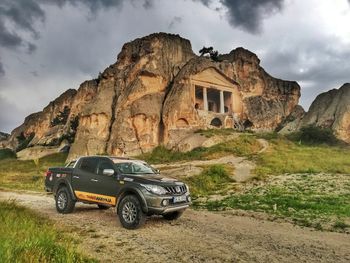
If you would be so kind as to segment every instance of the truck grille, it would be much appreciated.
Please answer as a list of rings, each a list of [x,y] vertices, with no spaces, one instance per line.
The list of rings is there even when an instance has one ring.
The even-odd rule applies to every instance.
[[[179,186],[171,186],[165,187],[165,188],[168,193],[169,194],[173,194],[180,195],[186,193],[186,187],[185,185],[181,185]]]

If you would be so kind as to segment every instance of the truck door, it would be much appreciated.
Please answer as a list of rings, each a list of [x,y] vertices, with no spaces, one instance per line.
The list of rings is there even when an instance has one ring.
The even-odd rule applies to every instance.
[[[114,177],[107,178],[108,184],[101,179],[106,179],[104,175],[103,178],[97,172],[97,167],[101,158],[93,157],[84,157],[78,165],[74,170],[72,178],[72,184],[75,194],[79,199],[96,203],[115,205],[116,201],[115,194],[109,196],[110,191],[107,189],[112,189],[112,185],[117,185],[116,182],[113,184],[112,180],[117,181]],[[103,185],[107,187],[105,191]]]
[[[118,186],[116,174],[112,175],[104,175],[103,172],[104,169],[111,169],[115,171],[114,163],[109,159],[107,158],[100,158],[99,161],[97,168],[97,173],[98,183],[96,183],[96,192],[99,194],[116,197],[116,196],[118,192]]]
[[[93,157],[83,157],[79,162],[74,169],[72,177],[72,186],[74,190],[76,196],[80,199],[86,200],[89,201],[93,201],[91,197],[90,199],[92,193],[94,193],[94,189],[93,188],[96,175],[97,166],[98,162],[98,159]]]

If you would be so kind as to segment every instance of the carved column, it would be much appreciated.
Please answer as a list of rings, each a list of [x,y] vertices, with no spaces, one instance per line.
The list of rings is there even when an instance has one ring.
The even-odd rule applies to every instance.
[[[205,87],[203,87],[203,98],[204,110],[207,111],[208,111],[208,107],[207,92],[207,88]]]
[[[220,91],[220,113],[225,113],[224,108],[224,93],[221,89]]]

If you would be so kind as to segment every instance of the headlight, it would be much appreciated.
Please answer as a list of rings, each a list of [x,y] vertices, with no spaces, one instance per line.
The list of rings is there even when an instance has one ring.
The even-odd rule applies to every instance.
[[[167,192],[162,186],[146,184],[141,184],[141,186],[145,187],[147,191],[148,191],[155,194],[162,195],[166,194]]]
[[[189,193],[189,186],[186,184],[185,184],[187,192]]]

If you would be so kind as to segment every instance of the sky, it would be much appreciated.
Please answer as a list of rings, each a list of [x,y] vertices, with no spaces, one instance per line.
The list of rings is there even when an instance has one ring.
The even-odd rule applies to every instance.
[[[227,53],[238,47],[243,47],[257,54],[264,69],[274,77],[297,81],[301,87],[300,104],[307,110],[312,102],[319,93],[335,88],[350,81],[350,0],[180,0],[0,0],[0,131],[9,132],[21,124],[27,115],[39,111],[63,92],[71,87],[77,89],[84,80],[95,78],[109,65],[114,63],[124,43],[155,32],[166,32],[178,34],[191,41],[193,50],[196,54],[204,46],[212,46],[222,54]]]

